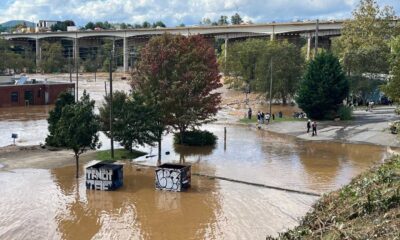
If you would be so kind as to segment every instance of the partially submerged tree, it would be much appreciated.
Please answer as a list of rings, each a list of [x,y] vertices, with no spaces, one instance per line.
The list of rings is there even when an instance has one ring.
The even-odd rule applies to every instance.
[[[48,127],[49,133],[45,141],[46,141],[46,145],[55,147],[59,147],[59,142],[55,137],[56,132],[57,128],[57,125],[61,117],[62,111],[65,106],[70,105],[75,103],[75,98],[71,93],[67,92],[62,92],[57,98],[54,109],[50,111],[48,121]]]
[[[99,145],[99,137],[97,133],[99,130],[98,118],[94,113],[94,107],[95,101],[90,99],[89,95],[88,95],[85,90],[79,102],[65,106],[62,110],[61,116],[56,126],[53,140],[57,143],[58,146],[73,150],[76,162],[76,178],[79,178],[79,156],[86,151],[90,149],[95,150]]]
[[[156,134],[159,150],[159,163],[161,160],[161,142],[163,132],[171,126],[178,130],[183,134],[188,127],[197,126],[209,120],[209,118],[216,114],[220,100],[220,94],[212,91],[222,85],[219,81],[220,77],[218,71],[215,53],[211,46],[200,36],[192,36],[188,37],[180,36],[175,36],[166,34],[162,36],[152,38],[141,53],[141,58],[137,68],[139,70],[133,75],[134,81],[132,85],[134,90],[144,95],[146,104],[152,106],[158,114],[154,118],[158,131]]]
[[[321,52],[323,53],[318,54],[315,59],[309,62],[306,72],[300,86],[296,100],[300,108],[304,110],[310,118],[319,119],[331,118],[335,117],[339,108],[348,94],[349,90],[349,85],[338,59],[330,53]]]
[[[66,60],[63,55],[63,48],[61,44],[59,43],[55,43],[43,42],[41,47],[42,51],[42,57],[39,65],[41,70],[44,72],[48,73],[61,72],[64,70],[64,66],[66,62]]]
[[[144,97],[137,93],[129,95],[121,91],[115,91],[113,94],[113,133],[114,139],[118,141],[124,148],[132,152],[134,146],[147,144],[152,145],[157,140],[155,137],[155,133],[157,133],[157,127],[154,120],[156,117],[157,112],[153,109],[151,105],[146,105],[144,101]],[[107,136],[110,136],[109,128],[110,124],[109,119],[110,121],[110,99],[108,95],[105,99],[105,103],[99,108],[100,116],[101,128]]]

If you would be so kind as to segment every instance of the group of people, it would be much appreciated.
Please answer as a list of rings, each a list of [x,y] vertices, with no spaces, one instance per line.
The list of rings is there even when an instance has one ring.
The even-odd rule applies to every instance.
[[[268,124],[272,117],[272,120],[275,120],[275,115],[274,113],[270,114],[271,113],[266,113],[258,111],[257,114],[257,122],[260,124],[264,124],[266,122]],[[247,113],[248,119],[250,119],[252,118],[252,110],[250,107],[248,110],[248,115]],[[277,117],[282,118],[283,116],[283,114],[280,110]]]
[[[271,116],[269,113],[264,114],[264,112],[262,112],[258,111],[257,116],[257,120],[258,124],[262,124],[266,123],[269,124],[271,117],[272,117],[272,120],[275,120],[275,114],[271,114],[273,115]]]
[[[311,132],[310,131],[311,128],[312,130],[312,136],[316,136],[317,134],[317,125],[316,121],[313,121],[311,122],[310,118],[307,122],[307,133]]]

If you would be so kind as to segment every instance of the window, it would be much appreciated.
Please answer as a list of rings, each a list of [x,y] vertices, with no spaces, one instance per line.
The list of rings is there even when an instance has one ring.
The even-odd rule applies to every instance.
[[[15,102],[13,103],[18,102],[18,92],[12,92],[11,95],[11,102]]]

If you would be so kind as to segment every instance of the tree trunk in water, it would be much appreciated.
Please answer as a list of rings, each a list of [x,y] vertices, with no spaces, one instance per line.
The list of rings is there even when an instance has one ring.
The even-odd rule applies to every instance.
[[[79,155],[75,154],[76,164],[76,178],[79,178]]]
[[[159,138],[158,143],[158,158],[157,165],[161,165],[161,138]]]
[[[180,144],[183,145],[184,143],[184,139],[183,141],[184,137],[184,130],[180,129]]]

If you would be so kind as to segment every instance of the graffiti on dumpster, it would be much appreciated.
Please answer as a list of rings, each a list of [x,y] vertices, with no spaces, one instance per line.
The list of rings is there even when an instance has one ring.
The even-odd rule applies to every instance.
[[[180,185],[181,177],[181,171],[173,169],[158,169],[156,173],[156,187],[162,189],[176,191],[180,191],[181,183]]]
[[[86,185],[88,189],[103,190],[109,190],[112,185],[112,179],[113,171],[110,169],[106,169],[102,168],[98,169],[90,168],[86,170]]]

